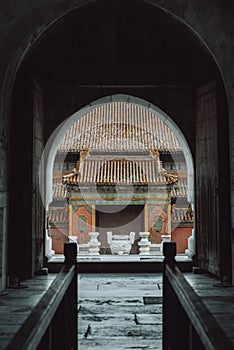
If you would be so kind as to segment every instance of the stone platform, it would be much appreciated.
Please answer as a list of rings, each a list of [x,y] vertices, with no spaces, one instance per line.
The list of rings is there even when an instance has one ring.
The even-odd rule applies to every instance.
[[[155,255],[139,255],[131,254],[129,255],[99,255],[95,256],[83,255],[77,255],[78,272],[81,273],[144,273],[149,273],[162,272],[162,266],[164,258],[163,254]],[[193,262],[191,258],[184,254],[178,254],[176,257],[177,264],[181,271],[186,272],[192,272]],[[60,254],[54,254],[48,261],[47,266],[50,272],[58,272],[61,268],[63,264],[64,260],[64,255]]]

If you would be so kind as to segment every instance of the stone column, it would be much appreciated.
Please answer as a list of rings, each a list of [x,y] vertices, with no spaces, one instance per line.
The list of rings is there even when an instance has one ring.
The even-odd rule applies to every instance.
[[[151,242],[149,242],[148,238],[150,234],[151,233],[146,231],[144,232],[139,232],[139,234],[141,238],[140,242],[138,242],[139,248],[140,246],[139,251],[140,251],[139,255],[149,255],[150,253],[150,248]]]
[[[99,236],[99,232],[90,232],[89,234],[90,238],[89,245],[89,255],[100,255],[99,251],[101,249],[99,248],[101,243],[98,241],[97,237]]]

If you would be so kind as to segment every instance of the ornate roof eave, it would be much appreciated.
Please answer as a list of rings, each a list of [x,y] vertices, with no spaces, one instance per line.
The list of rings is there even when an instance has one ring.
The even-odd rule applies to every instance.
[[[156,151],[148,150],[143,157],[139,153],[138,157],[130,151],[125,159],[120,154],[114,158],[113,157],[109,158],[109,153],[107,152],[102,155],[105,156],[97,159],[93,152],[96,150],[91,151],[85,150],[82,154],[79,162],[77,162],[77,167],[70,173],[63,176],[63,183],[67,188],[73,186],[100,186],[104,185],[113,186],[153,186],[160,187],[171,186],[177,183],[178,179],[177,175],[168,173],[162,166],[159,158],[159,154],[157,150]]]
[[[69,218],[68,211],[68,207],[66,206],[60,207],[50,206],[49,208],[48,215],[49,225],[54,226],[52,225],[60,224],[60,225],[64,224],[68,224]]]
[[[188,223],[193,224],[194,222],[194,212],[191,207],[191,205],[188,206],[190,207],[184,208],[175,208],[173,209],[171,217],[172,217],[172,222],[177,223]]]
[[[75,188],[76,190],[80,188],[89,186],[90,188],[94,187],[103,186],[122,186],[127,188],[141,186],[150,187],[154,188],[155,187],[160,188],[160,187],[164,188],[166,187],[172,190],[173,188],[177,183],[177,176],[173,175],[169,176],[166,181],[156,182],[137,182],[133,183],[129,182],[128,183],[122,182],[113,182],[115,181],[109,182],[111,181],[96,182],[90,181],[79,183],[78,178],[73,179],[71,174],[70,173],[68,178],[63,180],[63,184],[66,185],[68,192],[69,190],[70,189]]]

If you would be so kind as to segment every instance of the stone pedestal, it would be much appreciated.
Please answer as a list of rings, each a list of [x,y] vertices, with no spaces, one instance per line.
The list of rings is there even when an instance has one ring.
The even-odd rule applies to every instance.
[[[138,243],[139,247],[139,251],[140,251],[139,255],[150,255],[150,250],[151,242],[149,242],[148,238],[150,234],[150,232],[146,232],[147,231],[143,232],[139,232],[139,234],[141,238],[139,242]]]
[[[78,244],[78,254],[81,255],[89,255],[89,243],[85,244]]]
[[[185,250],[185,254],[189,257],[192,258],[195,254],[195,229],[192,230],[192,234],[188,239],[188,249]]]
[[[150,255],[162,255],[162,249],[161,251],[162,244],[151,244],[150,247]]]
[[[89,245],[89,255],[100,255],[99,251],[101,249],[99,248],[101,243],[98,241],[97,237],[99,236],[99,232],[90,232],[89,234],[90,238]]]

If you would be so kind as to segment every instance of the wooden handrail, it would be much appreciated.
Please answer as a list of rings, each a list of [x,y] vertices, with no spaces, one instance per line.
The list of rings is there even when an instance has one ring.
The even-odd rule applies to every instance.
[[[65,264],[49,288],[32,311],[24,323],[10,343],[7,348],[7,350],[14,350],[18,349],[29,350],[34,350],[39,348],[44,336],[52,324],[58,310],[69,289],[72,288],[72,294],[74,297],[72,308],[73,307],[74,316],[73,320],[75,324],[72,324],[72,328],[77,331],[77,267],[76,261],[77,251],[77,247],[76,243],[65,243],[64,249],[65,257]],[[70,349],[77,349],[77,334],[74,334],[74,343]],[[54,348],[49,340],[48,350]]]
[[[183,339],[178,340],[175,338],[180,336],[177,326],[183,329],[185,339],[187,336],[187,346],[186,350],[192,349],[219,350],[229,350],[233,349],[233,345],[223,330],[197,294],[195,292],[176,265],[175,258],[176,246],[174,242],[165,242],[163,246],[164,257],[165,255],[163,274],[163,349],[183,349],[182,343]],[[186,329],[189,334],[185,335]],[[196,346],[192,345],[194,340]]]

